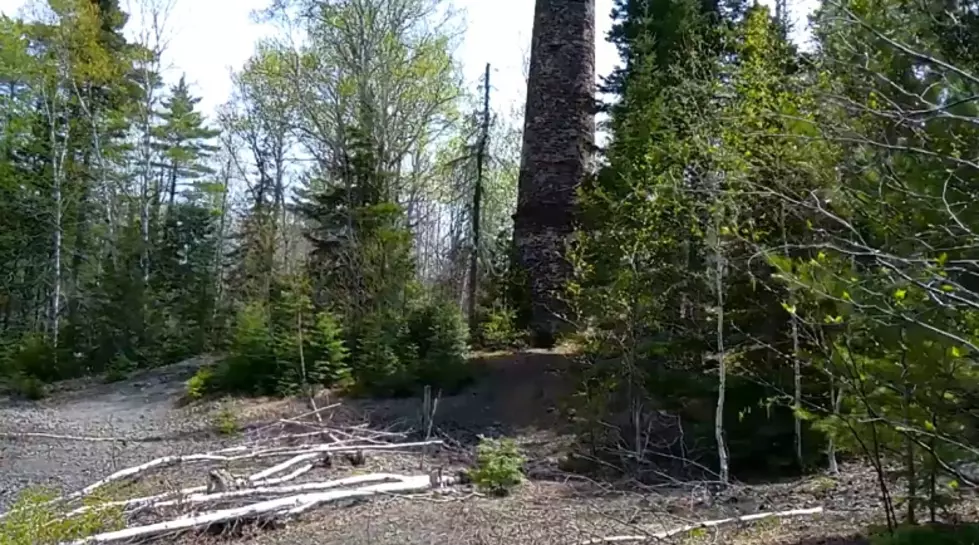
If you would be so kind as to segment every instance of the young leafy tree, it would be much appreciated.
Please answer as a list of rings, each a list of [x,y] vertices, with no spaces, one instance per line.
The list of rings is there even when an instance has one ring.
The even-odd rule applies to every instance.
[[[974,126],[975,61],[968,47],[942,31],[966,12],[944,11],[916,5],[899,11],[857,2],[827,2],[816,19],[820,67],[818,82],[823,105],[817,118],[823,140],[839,145],[833,172],[818,189],[790,200],[811,216],[813,227],[804,240],[815,253],[791,256],[791,261],[777,262],[780,276],[786,280],[802,304],[797,311],[813,335],[814,364],[835,381],[830,411],[824,406],[817,424],[847,449],[865,455],[877,470],[889,526],[896,523],[895,500],[884,469],[890,460],[900,460],[906,482],[904,521],[915,523],[922,505],[928,505],[932,519],[941,494],[936,484],[939,471],[963,479],[959,464],[971,440],[951,439],[952,430],[969,429],[971,417],[958,403],[975,395],[976,381],[968,362],[975,347],[971,255],[974,220],[967,178],[976,166],[963,153],[977,137]]]
[[[623,440],[640,456],[647,442],[643,435],[654,392],[646,387],[655,383],[676,391],[668,370],[699,366],[707,347],[708,327],[700,310],[708,305],[701,295],[713,291],[706,275],[688,273],[701,261],[706,227],[697,203],[704,199],[687,190],[702,183],[707,159],[701,138],[713,120],[703,110],[712,107],[710,87],[717,61],[713,49],[716,14],[700,4],[679,2],[652,6],[635,2],[619,4],[619,21],[613,34],[627,65],[612,79],[612,89],[622,93],[611,113],[612,142],[607,150],[608,166],[581,192],[585,227],[580,233],[575,256],[577,277],[571,288],[584,327],[593,331],[594,364],[585,370],[585,384],[613,384],[613,391],[591,390],[600,400],[611,394],[610,414],[627,415],[629,432]],[[669,367],[658,356],[672,355]]]

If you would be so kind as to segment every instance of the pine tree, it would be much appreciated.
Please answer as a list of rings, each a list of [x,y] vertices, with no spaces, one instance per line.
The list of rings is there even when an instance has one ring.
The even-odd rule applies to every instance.
[[[164,111],[159,114],[164,123],[156,129],[157,145],[166,160],[161,167],[165,169],[167,182],[164,190],[167,207],[173,207],[179,191],[179,185],[187,179],[192,182],[204,176],[213,174],[214,170],[207,165],[207,159],[218,148],[209,142],[219,135],[219,131],[206,127],[203,115],[195,109],[201,99],[192,96],[183,75],[177,84],[171,88],[169,98],[163,101]]]

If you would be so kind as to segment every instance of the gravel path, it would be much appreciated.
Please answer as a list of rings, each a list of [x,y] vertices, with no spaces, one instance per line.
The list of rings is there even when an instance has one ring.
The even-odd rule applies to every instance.
[[[185,362],[147,372],[120,383],[104,384],[87,381],[64,386],[48,399],[40,402],[21,402],[0,398],[0,432],[12,433],[37,432],[77,436],[117,437],[139,439],[143,442],[97,442],[36,438],[0,438],[0,509],[7,508],[23,488],[39,485],[73,490],[84,486],[114,471],[165,455],[207,451],[219,448],[223,442],[208,432],[208,419],[188,417],[188,411],[175,410],[175,404],[182,394],[185,380],[191,376],[202,363],[198,359]]]
[[[640,524],[648,530],[662,530],[693,520],[704,520],[759,511],[825,505],[830,511],[845,513],[843,531],[855,525],[851,509],[874,494],[873,473],[861,472],[858,477],[746,488],[732,497],[701,506],[692,492],[622,493],[603,486],[583,485],[577,480],[554,474],[560,442],[552,433],[560,420],[552,410],[561,373],[552,372],[559,355],[525,354],[503,358],[475,388],[439,401],[438,427],[514,435],[526,453],[548,468],[540,477],[528,469],[531,480],[506,499],[473,496],[404,498],[382,496],[354,506],[319,509],[281,531],[260,531],[233,541],[222,538],[213,543],[239,543],[243,545],[385,545],[424,544],[469,545],[506,544],[548,545],[631,532],[632,524]],[[0,397],[0,434],[37,432],[76,436],[129,438],[125,443],[17,437],[0,439],[0,510],[6,509],[20,490],[37,484],[75,491],[114,471],[162,456],[212,451],[242,440],[217,436],[213,430],[214,403],[178,407],[185,381],[202,365],[202,360],[192,360],[111,384],[88,381],[65,385],[41,403],[14,402]],[[345,400],[343,408],[365,416],[376,428],[386,429],[385,423],[412,418],[418,411],[418,400]],[[303,400],[233,400],[229,406],[242,423],[266,422],[304,411]],[[415,473],[421,470],[416,455],[373,457],[357,471]],[[796,545],[807,542],[792,536],[753,536],[744,542],[732,538],[721,542]],[[201,479],[200,469],[190,467],[166,473],[182,485]],[[786,526],[803,528],[808,533],[822,534],[828,518],[818,518]],[[189,534],[174,543],[199,545],[212,542],[201,534]],[[354,468],[337,467],[325,470],[331,478]]]

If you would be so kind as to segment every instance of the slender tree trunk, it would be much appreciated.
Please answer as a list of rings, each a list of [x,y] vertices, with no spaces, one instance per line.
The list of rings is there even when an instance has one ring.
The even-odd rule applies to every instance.
[[[309,382],[303,345],[304,339],[303,340],[302,302],[300,302],[297,314],[297,326],[298,348],[298,353],[300,362],[301,380],[301,384],[304,394],[308,395],[310,399],[315,399]]]
[[[67,142],[63,142],[59,151],[56,117],[52,117],[50,124],[50,137],[52,149],[56,155],[53,159],[53,174],[52,197],[54,210],[53,227],[52,280],[53,284],[50,303],[50,331],[53,347],[57,353],[59,338],[62,289],[63,202],[63,196],[62,189],[64,173],[64,162],[67,152]]]
[[[937,487],[937,475],[939,467],[939,460],[935,453],[936,443],[934,436],[929,439],[929,451],[932,462],[929,471],[929,520],[932,524],[936,522],[936,512],[938,500]],[[931,422],[934,429],[938,430],[938,419],[936,414],[932,413],[931,418]]]
[[[167,214],[168,216],[172,214],[172,209],[174,205],[177,186],[177,178],[178,166],[175,161],[171,161],[169,176],[168,203]]]
[[[724,295],[725,265],[721,247],[720,230],[720,213],[715,221],[713,237],[714,238],[715,264],[714,285],[716,301],[716,333],[718,373],[718,385],[717,402],[715,416],[715,438],[717,446],[719,465],[719,480],[724,484],[729,483],[729,461],[724,430],[724,415],[727,373],[726,364],[726,349],[724,341],[725,311]]]
[[[829,390],[832,407],[833,416],[839,416],[842,396],[842,385],[836,383],[835,376],[831,370],[830,377],[830,386]],[[827,445],[828,469],[831,474],[835,475],[839,474],[839,469],[836,451],[835,441],[832,435],[829,435]]]
[[[790,295],[789,304],[792,308],[790,319],[792,342],[793,379],[794,385],[793,401],[794,423],[794,442],[796,462],[800,472],[804,467],[801,411],[802,391],[799,328],[795,297]],[[786,229],[785,206],[783,202],[780,212],[781,227],[783,242],[783,252],[789,258],[789,249]]]
[[[217,312],[223,302],[224,290],[223,271],[222,267],[226,234],[227,213],[229,188],[231,175],[231,165],[232,161],[229,157],[223,175],[224,184],[221,201],[220,216],[217,238],[213,260],[213,277],[215,284],[215,303],[212,308],[212,330],[216,320]]]
[[[50,92],[50,96],[44,98],[48,120],[49,142],[51,149],[52,183],[51,193],[53,210],[52,227],[52,271],[48,321],[47,326],[56,359],[58,354],[63,275],[62,267],[63,227],[63,185],[65,174],[65,166],[68,148],[70,125],[59,121],[65,113],[60,109],[61,93],[66,92],[65,83],[68,79],[68,63],[62,58],[58,68],[57,80]]]
[[[907,508],[905,522],[910,525],[916,524],[916,517],[915,508],[917,492],[917,478],[915,454],[915,444],[908,432],[904,432],[904,461],[907,480]],[[910,429],[913,425],[911,413],[911,407],[913,400],[913,388],[909,380],[909,370],[907,359],[907,349],[902,351],[901,363],[902,369],[902,406],[904,425]],[[905,341],[903,329],[901,335],[902,345]]]
[[[478,332],[477,299],[478,295],[478,280],[479,276],[478,265],[481,240],[481,206],[483,186],[483,173],[485,153],[488,145],[490,118],[489,102],[490,98],[490,74],[491,66],[488,62],[485,69],[484,84],[484,104],[482,128],[476,160],[476,181],[473,195],[472,214],[472,250],[471,248],[468,286],[469,290],[468,306],[470,338],[475,339]]]
[[[719,462],[719,473],[721,482],[725,484],[729,482],[729,467],[728,454],[724,434],[724,413],[727,375],[726,370],[724,338],[724,321],[723,296],[721,290],[723,286],[723,265],[718,254],[718,262],[716,266],[716,273],[715,286],[718,291],[717,298],[717,334],[718,388],[717,403],[715,415],[715,437],[717,445]]]
[[[154,198],[152,194],[152,158],[150,117],[154,100],[152,84],[147,67],[144,71],[144,85],[146,89],[146,99],[143,105],[142,135],[141,150],[142,156],[140,198],[140,228],[141,242],[140,263],[143,285],[148,285],[150,280],[151,216],[151,210]]]
[[[66,314],[69,326],[75,332],[75,325],[83,323],[80,314],[80,305],[82,288],[81,273],[84,263],[84,258],[88,252],[87,243],[89,239],[89,211],[91,195],[91,189],[87,179],[82,182],[81,193],[77,202],[77,225],[75,229],[75,238],[73,250],[71,254],[70,279],[71,292],[68,298]],[[89,162],[89,154],[87,150],[83,157],[83,165],[87,173]],[[77,338],[71,342],[78,343]]]

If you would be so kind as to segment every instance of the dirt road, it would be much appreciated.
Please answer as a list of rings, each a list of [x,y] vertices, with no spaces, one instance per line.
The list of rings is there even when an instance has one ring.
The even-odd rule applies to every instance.
[[[115,470],[160,456],[210,450],[224,441],[208,431],[210,424],[204,418],[188,418],[186,412],[173,410],[184,390],[184,382],[201,365],[199,360],[190,361],[141,374],[122,382],[102,384],[93,381],[77,382],[64,385],[46,400],[39,402],[23,402],[0,398],[0,433],[13,434],[27,432],[89,437],[116,437],[132,439],[126,442],[97,442],[56,439],[0,437],[0,508],[7,507],[21,489],[37,485],[74,489],[84,486]]]

